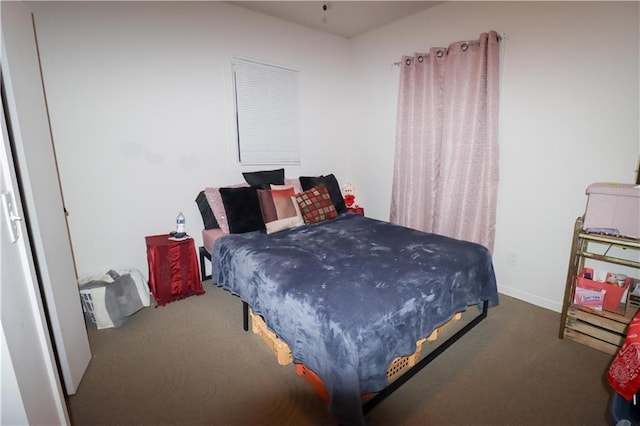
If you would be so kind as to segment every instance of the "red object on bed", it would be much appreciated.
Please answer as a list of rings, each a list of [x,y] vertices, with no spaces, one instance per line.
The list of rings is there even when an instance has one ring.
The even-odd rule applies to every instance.
[[[640,390],[640,310],[634,317],[629,324],[625,341],[613,361],[607,373],[607,377],[610,384],[614,390],[628,401]]]
[[[168,303],[193,295],[205,294],[200,277],[199,266],[194,245],[193,238],[179,241],[170,240],[169,234],[144,237],[146,241],[149,272],[149,286],[158,305],[162,306]]]
[[[348,212],[353,213],[359,214],[363,216],[365,215],[363,207],[348,207],[347,210]]]

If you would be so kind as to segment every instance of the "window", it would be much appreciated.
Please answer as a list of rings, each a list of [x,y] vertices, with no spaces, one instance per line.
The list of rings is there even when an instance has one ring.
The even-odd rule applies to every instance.
[[[251,165],[284,164],[300,164],[301,160],[300,150],[299,127],[298,71],[236,57],[233,62],[233,68],[236,109],[236,120],[238,143],[238,158],[241,164]]]

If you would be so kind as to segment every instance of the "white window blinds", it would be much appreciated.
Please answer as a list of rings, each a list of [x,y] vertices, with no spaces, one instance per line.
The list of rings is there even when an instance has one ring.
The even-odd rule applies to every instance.
[[[298,80],[298,71],[241,58],[234,58],[233,64],[236,104],[236,110],[239,162],[246,165],[287,164],[300,164]]]

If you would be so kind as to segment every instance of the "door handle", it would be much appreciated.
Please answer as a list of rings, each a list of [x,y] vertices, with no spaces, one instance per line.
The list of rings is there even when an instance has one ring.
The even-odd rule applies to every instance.
[[[1,193],[2,203],[4,216],[6,221],[9,232],[11,243],[15,243],[19,237],[19,231],[18,222],[24,220],[19,216],[15,212],[13,198],[11,193],[7,191]]]

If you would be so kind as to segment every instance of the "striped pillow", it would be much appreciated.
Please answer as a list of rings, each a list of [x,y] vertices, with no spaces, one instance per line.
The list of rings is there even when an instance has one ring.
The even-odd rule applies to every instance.
[[[337,213],[326,186],[323,184],[296,195],[295,199],[300,209],[305,223],[311,224],[320,222],[337,217]]]
[[[267,234],[269,234],[293,227],[297,226],[304,225],[304,221],[298,208],[297,203],[292,199],[295,194],[293,187],[282,190],[268,190],[258,189],[258,197],[262,214],[263,220],[265,224]]]

